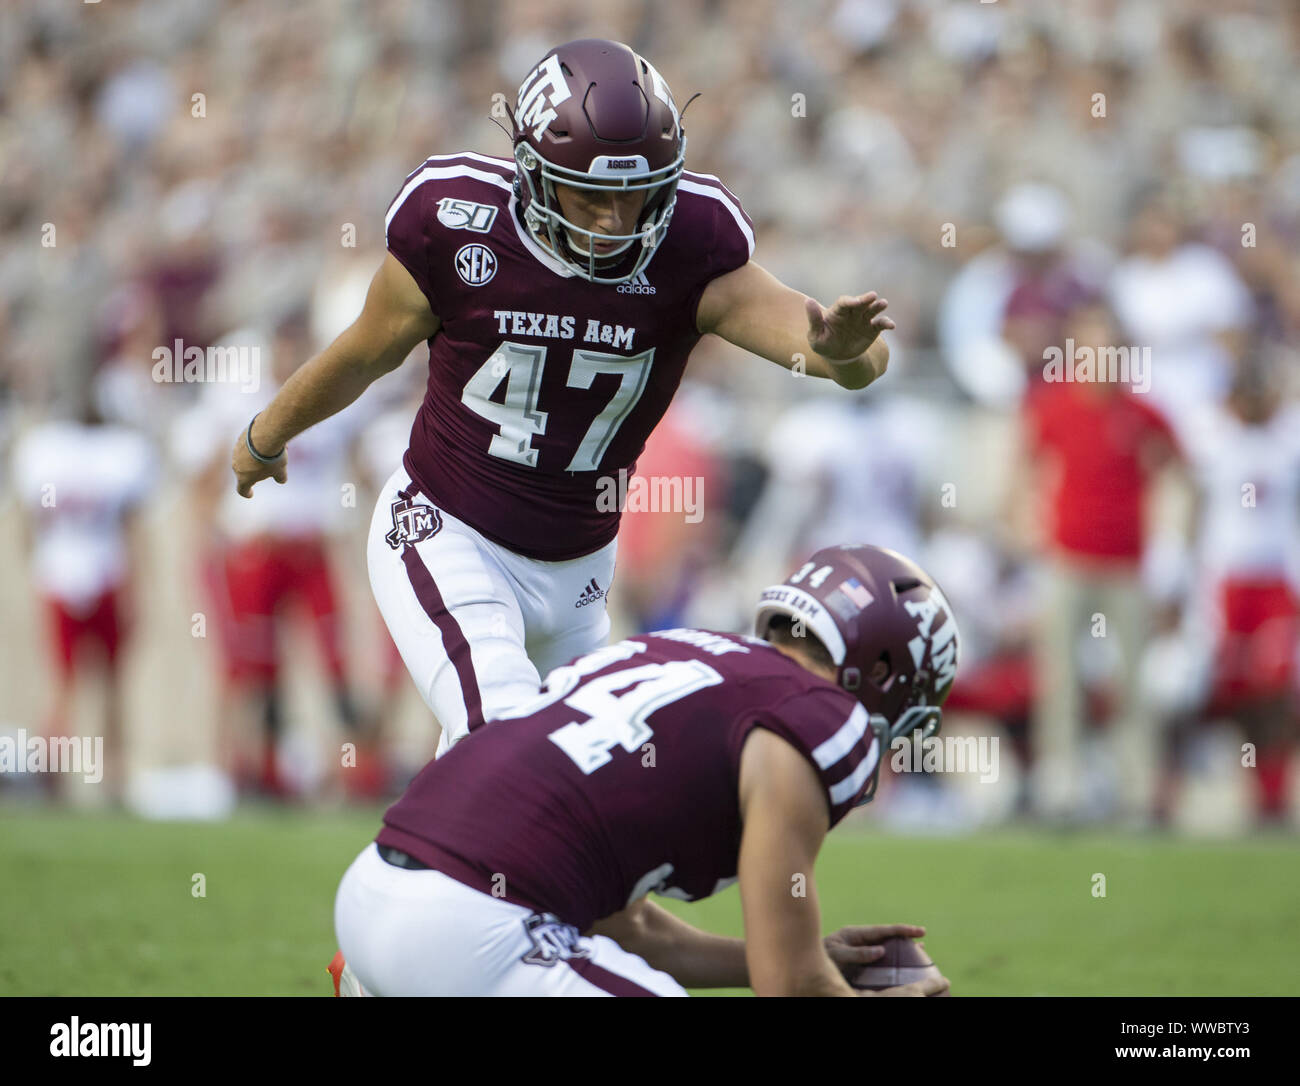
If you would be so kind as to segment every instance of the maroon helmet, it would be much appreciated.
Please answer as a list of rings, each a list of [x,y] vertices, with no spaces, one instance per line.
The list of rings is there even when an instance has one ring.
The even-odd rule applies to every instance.
[[[818,551],[783,584],[766,588],[761,595],[756,618],[756,635],[766,639],[774,617],[788,615],[800,630],[810,631],[826,647],[836,667],[835,683],[858,698],[881,745],[876,770],[891,742],[920,728],[926,738],[939,731],[942,706],[952,686],[958,663],[959,639],[954,614],[937,584],[923,569],[897,552],[868,544],[835,546]],[[862,803],[873,796],[877,779],[874,774]]]
[[[667,84],[653,66],[621,42],[585,38],[553,49],[521,83],[512,119],[515,159],[518,167],[515,188],[528,228],[546,239],[553,254],[574,273],[596,283],[628,283],[645,268],[667,232],[684,163],[685,140],[679,114]],[[596,235],[563,217],[555,192],[555,183],[593,190],[646,191],[635,232],[621,235]],[[597,253],[596,241],[617,243],[611,252]],[[573,244],[570,234],[586,240],[586,246]]]

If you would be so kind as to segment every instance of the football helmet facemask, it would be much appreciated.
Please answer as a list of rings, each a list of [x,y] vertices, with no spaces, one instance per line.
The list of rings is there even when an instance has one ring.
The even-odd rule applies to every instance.
[[[626,283],[642,272],[665,237],[675,205],[677,184],[682,174],[686,141],[678,112],[666,82],[648,62],[622,43],[588,38],[557,47],[540,62],[521,84],[512,116],[516,170],[515,191],[527,228],[544,241],[554,256],[573,273],[594,283]],[[582,190],[646,193],[633,233],[602,235],[568,220],[561,211],[555,187],[558,183]],[[597,252],[596,243],[615,243],[611,252]]]

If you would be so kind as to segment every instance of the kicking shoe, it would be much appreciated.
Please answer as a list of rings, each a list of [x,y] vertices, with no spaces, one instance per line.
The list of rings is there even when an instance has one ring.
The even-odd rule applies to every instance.
[[[346,963],[343,953],[340,949],[335,955],[327,969],[332,978],[335,997],[363,997],[368,995]]]

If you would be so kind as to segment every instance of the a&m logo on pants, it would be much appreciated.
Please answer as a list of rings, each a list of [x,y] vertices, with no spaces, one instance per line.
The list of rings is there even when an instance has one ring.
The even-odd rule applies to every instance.
[[[435,535],[443,526],[437,509],[424,504],[417,504],[409,499],[402,499],[393,503],[391,510],[393,522],[393,529],[385,535],[386,542],[395,550],[406,544],[416,544]]]
[[[557,961],[590,957],[590,948],[581,942],[581,935],[573,925],[567,924],[551,913],[533,913],[524,922],[525,929],[533,943],[533,948],[520,959],[526,963],[552,967]]]

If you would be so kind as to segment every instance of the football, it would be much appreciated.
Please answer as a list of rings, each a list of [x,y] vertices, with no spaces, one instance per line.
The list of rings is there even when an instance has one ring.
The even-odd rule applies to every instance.
[[[911,939],[903,936],[897,936],[884,941],[885,955],[874,962],[862,967],[850,983],[857,989],[877,990],[904,985],[939,975],[939,971],[922,946]],[[950,992],[944,991],[942,995],[947,996]]]

